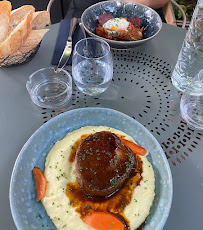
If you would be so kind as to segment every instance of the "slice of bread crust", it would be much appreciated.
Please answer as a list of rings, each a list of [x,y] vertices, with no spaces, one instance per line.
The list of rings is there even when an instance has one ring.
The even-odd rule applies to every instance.
[[[8,56],[12,53],[19,49],[19,48],[23,43],[26,39],[30,33],[32,29],[32,20],[33,12],[31,11],[26,15],[25,15],[23,19],[20,22],[13,30],[7,38],[1,43],[0,48],[0,58],[4,58]]]
[[[31,50],[37,46],[40,42],[44,36],[49,30],[50,29],[43,29],[39,30],[33,30],[31,31],[29,36],[28,37],[22,45],[18,50],[19,52],[20,50],[21,54],[23,54]]]
[[[49,30],[50,29],[43,29],[39,30],[32,30],[29,35],[28,37],[19,49],[15,52],[10,55],[10,57],[13,56],[18,55],[22,55],[30,51],[38,45],[44,36]]]
[[[23,6],[11,11],[11,18],[10,23],[11,27],[15,27],[22,19],[29,11],[33,11],[34,13],[35,9],[32,5],[25,5]]]
[[[10,22],[11,5],[12,4],[8,1],[0,1],[0,43],[5,40],[5,39],[7,36],[9,32]]]
[[[50,15],[48,11],[37,11],[39,12],[34,12],[33,14],[33,18],[32,29],[35,30],[44,29],[46,25],[49,25],[50,23]]]

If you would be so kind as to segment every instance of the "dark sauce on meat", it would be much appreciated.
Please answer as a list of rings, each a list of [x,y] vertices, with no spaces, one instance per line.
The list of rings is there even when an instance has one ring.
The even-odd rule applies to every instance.
[[[69,162],[73,163],[74,162],[77,149],[80,144],[85,138],[89,136],[89,134],[85,134],[81,136],[82,137],[78,139],[73,145],[72,147],[71,145],[71,150],[69,158]]]
[[[139,155],[135,155],[136,160],[136,164],[130,176],[121,189],[120,189],[114,194],[110,197],[108,199],[94,198],[86,194],[79,186],[77,182],[72,183],[68,183],[66,187],[66,194],[70,201],[70,205],[76,208],[76,212],[78,212],[81,216],[82,220],[85,216],[94,211],[106,212],[115,215],[119,220],[123,222],[125,226],[125,230],[129,229],[129,222],[124,214],[124,210],[126,206],[132,202],[132,198],[134,190],[140,183],[142,179],[142,174],[143,170],[142,165],[142,161]],[[88,135],[82,135],[81,138],[76,141],[73,146],[70,155],[69,160],[72,164],[74,161],[77,149],[80,144]],[[140,230],[143,228],[143,224],[137,229]],[[136,200],[135,203],[136,206]]]
[[[133,170],[136,166],[136,158],[134,154],[131,149],[124,144],[118,136],[108,131],[102,131],[88,136],[79,146],[76,153],[75,162],[77,181],[81,189],[87,194],[91,197],[107,198],[111,196],[119,190],[130,176]]]

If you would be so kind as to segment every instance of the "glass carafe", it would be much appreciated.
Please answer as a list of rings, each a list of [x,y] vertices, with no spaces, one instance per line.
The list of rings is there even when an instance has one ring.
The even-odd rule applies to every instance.
[[[175,67],[172,76],[172,80],[173,84],[178,90],[183,91],[187,88],[191,81],[203,67],[203,0],[198,0],[196,7],[193,14],[192,20],[185,38]]]

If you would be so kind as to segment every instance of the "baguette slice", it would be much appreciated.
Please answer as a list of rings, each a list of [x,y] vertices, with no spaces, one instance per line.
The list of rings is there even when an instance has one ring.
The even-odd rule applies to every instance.
[[[0,43],[5,40],[5,39],[7,36],[9,31],[10,21],[11,5],[12,4],[8,1],[0,1]]]
[[[33,15],[32,29],[35,30],[44,29],[46,25],[49,25],[50,23],[50,15],[48,11],[37,11],[39,12],[34,12]]]
[[[33,11],[34,13],[35,9],[32,5],[25,5],[23,6],[11,11],[11,18],[10,23],[11,27],[15,27],[21,20],[29,11]]]
[[[4,58],[8,56],[12,53],[19,49],[19,48],[26,39],[30,33],[32,29],[32,19],[33,13],[31,10],[20,22],[13,30],[7,38],[1,43],[0,48],[0,58]]]
[[[32,30],[29,35],[28,37],[19,49],[15,52],[11,54],[13,56],[17,54],[24,54],[28,52],[37,46],[40,42],[44,36],[49,30],[50,29],[43,29],[39,30]]]

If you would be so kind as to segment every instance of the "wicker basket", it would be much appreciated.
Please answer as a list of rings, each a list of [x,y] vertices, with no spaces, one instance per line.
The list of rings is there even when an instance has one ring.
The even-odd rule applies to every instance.
[[[41,42],[37,45],[37,46],[28,52],[24,54],[21,55],[9,56],[5,58],[0,58],[0,67],[14,67],[22,65],[32,60],[35,55],[37,52],[40,46]]]

